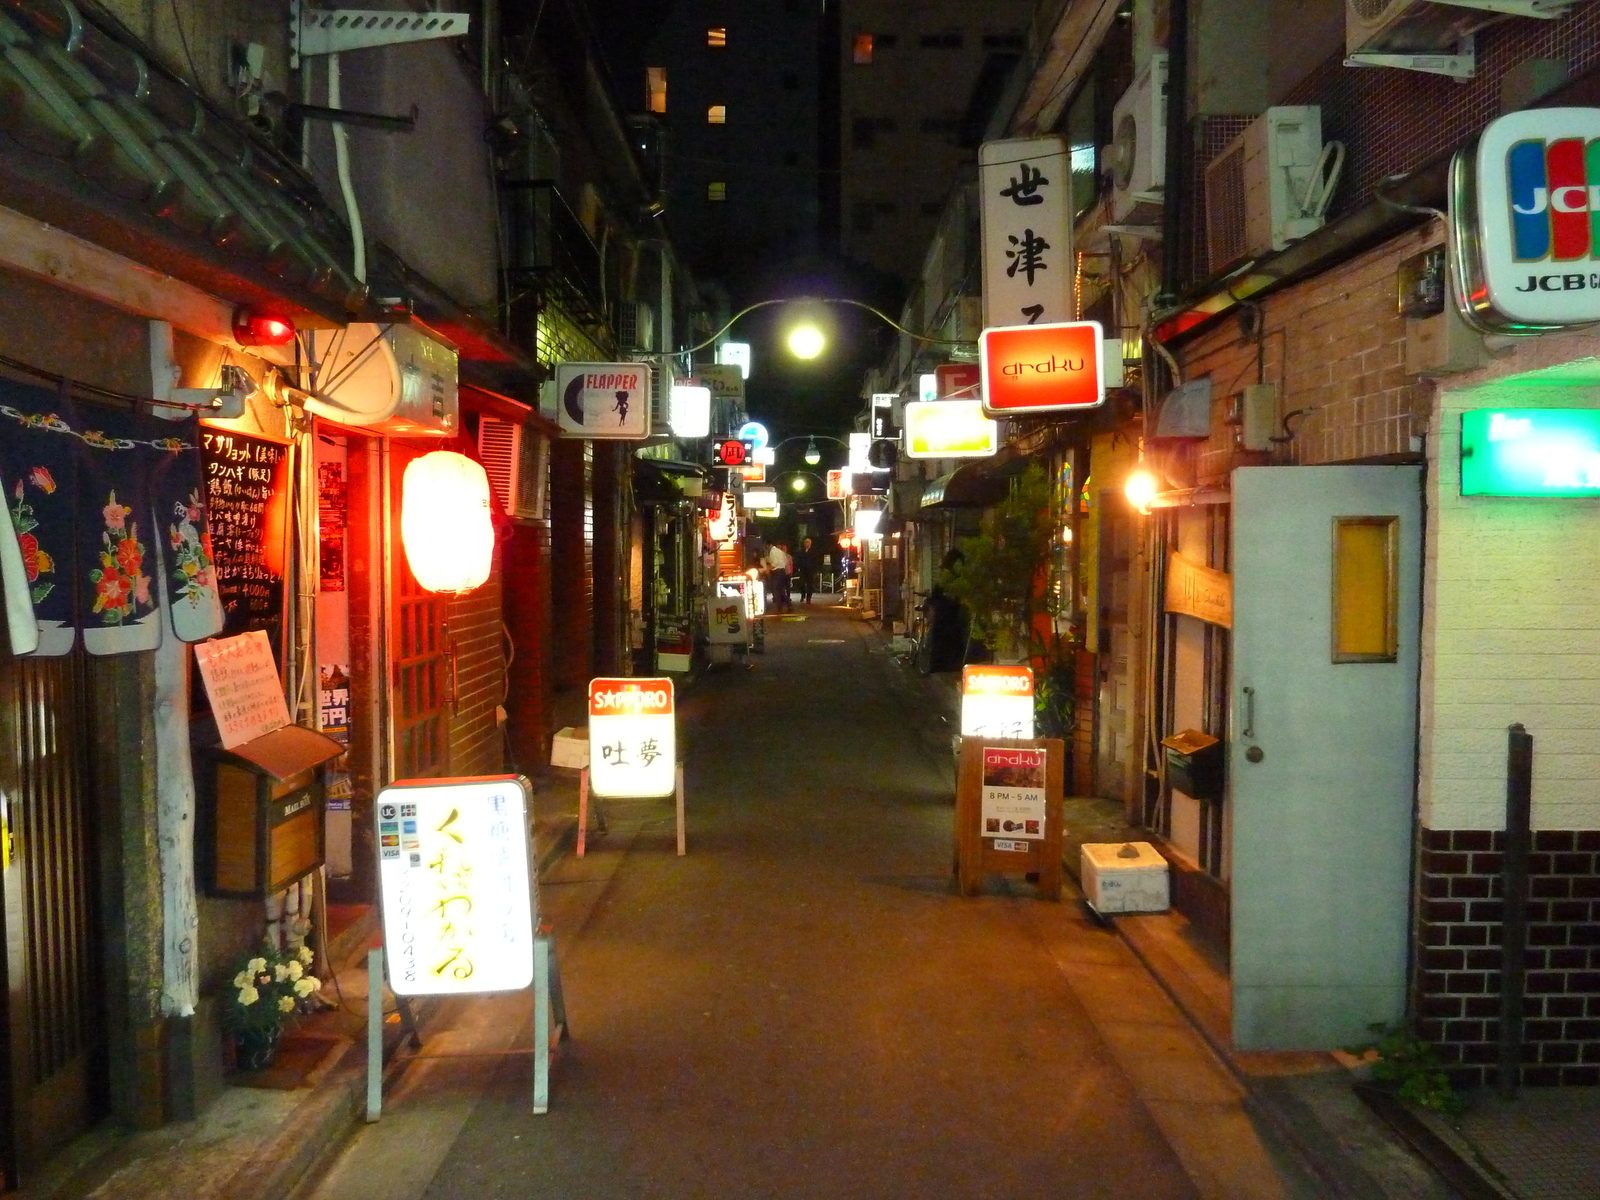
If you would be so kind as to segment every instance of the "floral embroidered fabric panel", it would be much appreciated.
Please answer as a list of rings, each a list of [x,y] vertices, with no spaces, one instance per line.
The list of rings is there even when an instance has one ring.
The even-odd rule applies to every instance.
[[[169,423],[144,413],[78,403],[56,391],[0,379],[0,484],[21,555],[21,578],[3,572],[9,608],[25,594],[39,628],[37,654],[51,656],[69,653],[81,628],[89,653],[111,654],[156,648],[162,638],[161,600],[170,593],[176,630],[185,641],[212,635],[220,625],[200,483],[195,419]],[[170,540],[171,577],[164,576],[162,537]]]

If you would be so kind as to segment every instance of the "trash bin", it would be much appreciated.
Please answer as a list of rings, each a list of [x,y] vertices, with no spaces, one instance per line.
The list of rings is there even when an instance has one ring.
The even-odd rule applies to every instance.
[[[1224,777],[1223,746],[1218,738],[1195,729],[1186,729],[1163,739],[1161,743],[1165,750],[1167,778],[1172,787],[1196,799],[1214,801],[1222,800]]]

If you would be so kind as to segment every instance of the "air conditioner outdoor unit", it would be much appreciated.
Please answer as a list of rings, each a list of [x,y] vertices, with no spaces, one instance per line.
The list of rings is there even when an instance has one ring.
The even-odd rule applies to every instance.
[[[485,414],[479,417],[478,451],[492,488],[507,514],[515,519],[540,519],[545,516],[544,504],[547,440],[536,434],[531,434],[518,424]]]
[[[1113,109],[1113,143],[1105,151],[1112,182],[1111,214],[1113,222],[1129,224],[1159,224],[1163,191],[1166,135],[1167,59],[1165,52],[1157,51]]]
[[[1346,66],[1387,66],[1446,75],[1455,78],[1471,78],[1475,69],[1475,57],[1471,40],[1476,31],[1506,16],[1552,18],[1564,15],[1575,0],[1346,0],[1347,53]]]
[[[357,323],[340,328],[310,331],[311,354],[316,366],[306,410],[331,421],[376,433],[400,436],[453,436],[458,424],[458,351],[412,325]]]
[[[1205,198],[1208,260],[1211,271],[1219,272],[1240,261],[1279,250],[1319,228],[1342,163],[1343,148],[1336,142],[1323,147],[1319,108],[1315,106],[1282,106],[1270,108],[1218,154],[1205,168]]]
[[[622,347],[632,350],[654,350],[654,313],[650,304],[640,301],[631,301],[618,304],[617,327],[618,342]]]

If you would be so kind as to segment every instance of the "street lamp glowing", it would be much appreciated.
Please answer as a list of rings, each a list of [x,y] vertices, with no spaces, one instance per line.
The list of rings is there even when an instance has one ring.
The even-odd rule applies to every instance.
[[[820,452],[816,446],[814,438],[810,438],[805,452],[804,459],[807,465],[814,466],[820,463],[821,459]]]
[[[1130,503],[1142,514],[1148,515],[1150,507],[1158,491],[1158,485],[1154,474],[1147,468],[1142,453],[1138,463],[1125,482],[1125,495]]]
[[[825,347],[826,339],[820,328],[811,323],[804,323],[791,330],[788,336],[787,342],[790,352],[800,359],[809,360],[818,357]]]
[[[793,491],[797,493],[802,493],[806,491],[809,485],[806,477],[802,475],[797,475],[791,481],[790,485]]]

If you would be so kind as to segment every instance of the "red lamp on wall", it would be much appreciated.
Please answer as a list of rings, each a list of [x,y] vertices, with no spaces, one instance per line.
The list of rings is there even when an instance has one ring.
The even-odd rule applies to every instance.
[[[257,313],[246,306],[240,306],[235,311],[233,319],[233,335],[235,342],[241,346],[274,346],[285,345],[292,341],[296,331],[293,323],[282,317]]]
[[[491,511],[489,481],[483,467],[466,456],[450,451],[435,451],[421,456],[408,463],[402,480],[401,537],[408,563],[419,585],[430,592],[460,594],[473,591],[487,581],[491,569],[495,537]]]

